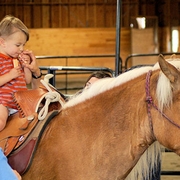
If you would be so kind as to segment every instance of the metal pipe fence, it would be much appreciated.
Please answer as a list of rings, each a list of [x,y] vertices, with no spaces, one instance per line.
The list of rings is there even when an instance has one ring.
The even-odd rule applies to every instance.
[[[108,72],[114,76],[115,76],[115,71],[109,68],[105,67],[93,67],[71,66],[67,66],[68,62],[69,59],[76,58],[104,58],[114,57],[115,59],[115,55],[92,55],[88,56],[36,56],[37,59],[66,59],[66,66],[40,66],[40,69],[43,70],[43,74],[45,74],[49,73],[54,75],[52,79],[50,79],[50,84],[51,84],[57,88],[58,90],[65,91],[65,93],[66,93],[71,90],[78,90],[82,88],[82,86],[80,87],[70,87],[68,86],[70,77],[71,75],[75,75],[90,74],[95,71],[104,71]],[[64,87],[56,87],[57,83],[56,82],[57,76],[64,76]],[[122,62],[120,57],[119,59],[119,64],[120,64],[119,69],[120,73],[122,70]]]

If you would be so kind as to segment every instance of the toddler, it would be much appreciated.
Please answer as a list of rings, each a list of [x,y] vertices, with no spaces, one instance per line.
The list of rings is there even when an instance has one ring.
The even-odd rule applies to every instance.
[[[0,110],[1,114],[0,119],[0,131],[4,129],[8,116],[16,112],[17,112],[17,108],[13,100],[13,93],[19,90],[27,90],[27,88],[26,84],[30,83],[32,79],[32,74],[30,70],[22,64],[26,63],[30,63],[30,58],[28,59],[23,53],[24,47],[26,43],[29,39],[29,33],[28,29],[23,23],[21,20],[13,16],[8,15],[4,17],[0,23]]]

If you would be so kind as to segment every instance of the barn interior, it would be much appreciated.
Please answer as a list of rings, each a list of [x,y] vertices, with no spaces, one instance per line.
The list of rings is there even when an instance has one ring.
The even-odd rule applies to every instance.
[[[159,53],[168,58],[173,54],[180,55],[180,0],[88,0],[0,0],[0,19],[9,14],[13,15],[21,19],[29,29],[30,33],[30,39],[26,44],[25,49],[32,50],[36,56],[40,67],[44,75],[48,73],[54,74],[54,78],[50,81],[57,89],[66,94],[72,94],[83,87],[87,78],[92,72],[102,70],[108,71],[114,76],[118,75],[130,68],[141,65],[152,65],[157,62]],[[180,160],[178,156],[171,152],[165,152],[163,155],[161,178],[163,180],[176,180],[180,178]]]

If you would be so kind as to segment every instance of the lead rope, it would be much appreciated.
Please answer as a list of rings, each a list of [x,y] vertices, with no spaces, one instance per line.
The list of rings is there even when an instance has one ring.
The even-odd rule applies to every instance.
[[[161,111],[159,109],[154,103],[152,99],[152,96],[150,94],[150,78],[152,74],[152,73],[151,69],[147,74],[146,79],[146,87],[145,85],[146,93],[146,99],[148,112],[148,116],[150,123],[150,127],[151,125],[152,132],[155,132],[153,131],[152,118],[150,109],[152,105],[159,113],[161,113],[164,118],[177,127],[180,128],[180,125],[179,125],[173,121]]]
[[[42,100],[45,98],[45,104],[40,111],[38,115],[38,119],[41,120],[45,119],[46,115],[47,117],[48,111],[48,110],[50,103],[54,102],[58,102],[62,105],[60,106],[63,106],[63,102],[61,101],[61,97],[59,93],[55,91],[52,91],[52,90],[49,85],[48,80],[46,78],[43,80],[41,80],[41,82],[46,88],[49,92],[48,92],[41,98],[37,104],[36,111],[37,112]]]

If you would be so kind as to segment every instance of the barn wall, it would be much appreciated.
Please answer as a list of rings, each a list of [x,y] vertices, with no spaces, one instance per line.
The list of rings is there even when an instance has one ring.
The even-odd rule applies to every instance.
[[[115,55],[116,37],[116,28],[35,28],[30,29],[30,39],[26,45],[26,49],[32,50],[38,57],[43,55],[47,56],[51,55],[58,56],[70,56],[93,55]],[[114,69],[115,58],[106,58],[103,60],[99,58],[97,59],[68,59],[68,63],[66,59],[59,60],[55,59],[49,60],[39,60],[40,65],[45,66],[55,65],[84,66],[101,66],[108,67]],[[126,58],[131,52],[132,49],[131,44],[131,32],[129,28],[121,28],[120,55],[123,61],[123,65]],[[148,41],[148,36],[152,37],[152,31],[146,30],[141,32],[144,38],[134,43],[134,49],[136,49],[136,45],[145,49],[147,53],[147,49],[152,49],[153,44]],[[166,52],[168,47],[169,40],[168,36],[162,36],[162,32],[167,35],[168,31],[168,28],[158,28],[159,40],[159,44],[163,44],[160,48],[164,50],[161,52]],[[133,53],[139,53],[138,51],[133,50]],[[142,50],[140,53],[143,53]],[[150,50],[148,53],[151,53]]]
[[[41,29],[30,29],[30,41],[26,44],[26,48],[32,50],[37,56],[46,55],[70,56],[91,55],[115,55],[116,37],[116,29],[114,28],[62,28],[45,28]],[[114,58],[110,58],[110,61],[99,59],[88,60],[80,59],[74,59],[68,60],[68,66],[92,66],[90,65],[97,66],[103,66],[115,69],[114,68]],[[121,32],[121,55],[123,59],[130,54],[130,32],[127,28],[123,28]],[[41,65],[65,65],[67,62],[63,62],[59,63],[56,59],[51,61],[47,60],[39,60]]]

